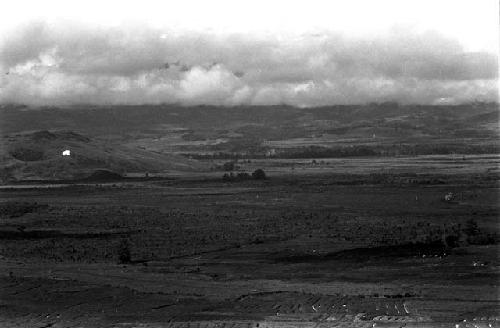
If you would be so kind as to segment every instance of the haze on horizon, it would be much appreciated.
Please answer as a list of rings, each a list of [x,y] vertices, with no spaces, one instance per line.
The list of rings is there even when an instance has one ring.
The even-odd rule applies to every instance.
[[[242,104],[261,105],[285,104],[304,107],[311,106],[391,101],[414,104],[454,104],[473,101],[498,101],[498,2],[494,0],[432,1],[389,0],[373,2],[368,0],[346,1],[188,1],[179,3],[154,1],[82,1],[72,2],[56,0],[43,2],[22,0],[10,5],[0,15],[0,103],[21,103],[30,105],[117,104],[148,104],[171,103],[233,106]]]

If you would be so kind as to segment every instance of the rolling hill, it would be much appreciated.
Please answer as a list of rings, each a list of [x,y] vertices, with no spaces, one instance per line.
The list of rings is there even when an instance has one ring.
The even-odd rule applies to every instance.
[[[203,160],[218,159],[277,157],[282,158],[303,158],[448,154],[482,154],[500,153],[499,106],[495,103],[478,103],[450,106],[399,105],[395,103],[301,108],[287,106],[240,106],[236,107],[157,105],[129,106],[83,106],[34,108],[20,105],[0,105],[0,128],[1,134],[0,151],[2,179],[63,179],[87,176],[96,169],[105,169],[120,173],[141,172],[194,171],[206,170],[210,164]],[[71,157],[62,157],[61,151],[71,149]]]
[[[42,130],[42,131],[18,133],[4,137],[0,151],[1,165],[1,180],[6,181],[12,180],[65,179],[79,179],[91,176],[98,170],[107,170],[121,174],[132,172],[163,172],[171,170],[180,171],[192,171],[201,170],[204,166],[200,163],[182,156],[167,154],[161,154],[138,148],[134,148],[95,140],[72,131],[58,130]],[[70,150],[70,156],[62,156],[63,150]]]

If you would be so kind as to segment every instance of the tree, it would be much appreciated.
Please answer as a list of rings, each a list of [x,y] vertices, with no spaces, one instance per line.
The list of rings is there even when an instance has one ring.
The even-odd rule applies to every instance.
[[[226,171],[233,171],[235,169],[235,165],[234,162],[230,161],[232,162],[227,162],[223,164],[223,169]]]
[[[256,180],[260,180],[267,179],[267,177],[265,173],[262,169],[257,169],[252,173],[252,177]]]
[[[245,172],[241,172],[237,174],[237,178],[240,180],[246,180],[250,179],[251,175]]]

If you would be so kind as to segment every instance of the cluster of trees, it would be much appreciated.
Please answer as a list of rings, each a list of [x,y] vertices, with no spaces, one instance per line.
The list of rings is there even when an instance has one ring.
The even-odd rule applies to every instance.
[[[35,202],[34,203],[26,202],[17,202],[7,202],[0,205],[0,218],[5,217],[14,218],[23,216],[24,214],[31,213],[35,212],[41,209],[47,209],[49,205],[43,204],[39,204]]]
[[[231,161],[224,163],[222,166],[223,170],[226,171],[232,171],[236,169],[237,167],[233,161]]]
[[[314,146],[292,149],[283,150],[272,157],[283,158],[330,158],[382,156],[398,156],[402,155],[409,156],[416,155],[461,154],[495,154],[500,153],[500,145],[493,144],[487,145],[470,145],[466,144],[456,145],[424,144],[399,144],[395,145],[376,145],[372,146],[366,145],[347,146],[331,148],[319,146]]]
[[[364,145],[344,146],[336,147],[312,146],[296,148],[280,149],[270,155],[268,152],[248,153],[235,153],[221,152],[210,154],[197,154],[189,155],[193,158],[201,160],[212,159],[228,159],[233,160],[252,158],[332,158],[359,157],[382,156],[392,156],[433,155],[462,154],[496,154],[500,153],[500,145],[496,144],[486,144],[482,145],[472,144],[395,144],[391,145]],[[232,169],[223,168],[228,171]]]
[[[232,172],[223,174],[223,180],[226,181],[233,181],[252,180],[250,179],[257,180],[263,180],[267,179],[267,176],[265,172],[261,169],[257,169],[251,174],[250,174],[246,172],[240,172],[236,174]]]

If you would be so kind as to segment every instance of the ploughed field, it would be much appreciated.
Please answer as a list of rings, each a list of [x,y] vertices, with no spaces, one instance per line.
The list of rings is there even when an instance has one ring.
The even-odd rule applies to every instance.
[[[135,179],[112,183],[0,189],[0,202],[0,326],[19,327],[458,327],[500,327],[498,290],[499,272],[497,219],[499,212],[498,174],[495,169],[476,172],[430,172],[418,174],[328,173],[277,175],[265,180],[224,181],[220,178]]]

